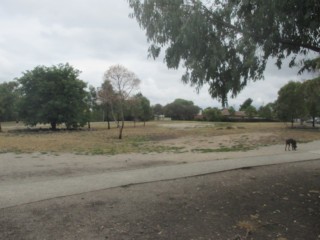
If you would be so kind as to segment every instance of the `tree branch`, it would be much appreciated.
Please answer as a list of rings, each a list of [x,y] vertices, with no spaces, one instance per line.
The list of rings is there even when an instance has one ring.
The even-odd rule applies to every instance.
[[[314,46],[309,44],[297,43],[294,42],[289,40],[284,40],[280,39],[279,42],[285,45],[287,45],[301,47],[311,50],[315,51],[316,52],[320,53],[320,47]]]

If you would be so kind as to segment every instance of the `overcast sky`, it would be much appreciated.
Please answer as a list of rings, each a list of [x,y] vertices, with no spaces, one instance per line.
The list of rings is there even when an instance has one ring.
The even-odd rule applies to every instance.
[[[82,71],[80,78],[96,88],[102,84],[104,72],[112,65],[119,64],[134,72],[141,80],[140,91],[150,100],[152,105],[159,103],[164,105],[173,101],[177,98],[191,100],[197,105],[203,108],[208,107],[220,107],[220,103],[210,97],[205,87],[200,90],[199,94],[191,87],[182,83],[180,79],[184,69],[168,70],[162,58],[155,60],[147,58],[148,45],[144,32],[135,20],[128,17],[131,11],[126,0],[0,0],[0,82],[9,81],[22,76],[22,72],[30,70],[39,65],[51,66],[61,63],[69,63],[77,69]],[[301,80],[311,78],[307,75],[297,76],[298,69],[285,68],[278,70],[273,64],[269,64],[265,72],[265,80],[249,84],[237,98],[229,100],[229,105],[237,108],[245,100],[249,97],[253,99],[256,106],[272,102],[276,99],[278,90],[290,80]]]

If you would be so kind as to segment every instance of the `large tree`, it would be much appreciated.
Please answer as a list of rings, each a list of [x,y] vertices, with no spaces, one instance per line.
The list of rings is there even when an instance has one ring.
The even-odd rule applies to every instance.
[[[277,113],[279,119],[283,121],[289,121],[292,123],[292,127],[293,127],[294,119],[300,118],[305,116],[306,112],[306,105],[304,100],[303,95],[302,83],[290,81],[290,82],[281,88],[278,93],[278,97],[275,104],[276,113]]]
[[[136,75],[135,74],[124,67],[120,65],[114,65],[109,68],[105,73],[104,78],[104,82],[109,82],[112,87],[115,94],[117,96],[116,99],[118,103],[120,114],[121,126],[119,126],[119,139],[122,139],[122,134],[124,126],[124,112],[125,102],[129,99],[132,94],[138,87],[140,83],[140,81]]]
[[[47,124],[47,123],[51,124],[51,128],[55,130],[58,124],[65,124],[67,128],[76,128],[85,125],[88,116],[87,112],[88,108],[85,100],[87,96],[87,92],[85,91],[86,83],[79,79],[80,71],[75,69],[67,63],[49,67],[43,66],[36,66],[33,70],[24,72],[22,77],[18,78],[19,83],[22,96],[20,102],[20,113],[19,117],[23,120],[25,124],[34,126],[39,123]]]
[[[228,92],[234,98],[247,84],[248,80],[262,80],[267,61],[270,57],[276,58],[278,67],[281,67],[283,59],[290,57],[289,67],[295,66],[297,55],[306,55],[310,52],[320,53],[320,2],[316,0],[289,0],[285,1],[273,0],[266,1],[258,0],[211,0],[206,1],[194,0],[128,0],[130,6],[133,10],[132,17],[136,18],[141,27],[146,30],[147,39],[151,44],[149,50],[150,55],[155,58],[159,56],[161,48],[165,48],[165,60],[169,68],[178,68],[181,63],[187,69],[182,78],[184,82],[189,83],[198,89],[205,84],[209,84],[209,92],[213,98],[219,98],[224,108],[227,104]]]
[[[8,121],[17,120],[17,113],[16,104],[18,99],[17,88],[18,84],[19,83],[11,81],[13,82],[5,82],[0,84],[0,132],[2,131],[1,124],[2,121]]]
[[[173,102],[169,104],[168,104],[164,107],[164,111],[166,115],[166,116],[170,117],[174,120],[193,120],[195,115],[197,115],[199,113],[200,109],[201,108],[197,106],[191,101],[190,101],[183,99],[177,99]]]
[[[306,106],[306,107],[308,114],[312,119],[312,124],[314,128],[315,126],[315,118],[320,116],[320,77],[317,77],[317,78],[303,82],[302,86],[304,99]]]

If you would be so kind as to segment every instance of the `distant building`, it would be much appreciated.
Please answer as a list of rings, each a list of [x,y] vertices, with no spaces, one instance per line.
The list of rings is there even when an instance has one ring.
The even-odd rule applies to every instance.
[[[165,115],[154,115],[154,120],[157,121],[171,121],[171,118],[165,117]]]
[[[229,119],[246,119],[247,117],[246,113],[243,111],[235,111],[234,114],[231,114],[228,109],[222,109],[221,112],[222,117]]]

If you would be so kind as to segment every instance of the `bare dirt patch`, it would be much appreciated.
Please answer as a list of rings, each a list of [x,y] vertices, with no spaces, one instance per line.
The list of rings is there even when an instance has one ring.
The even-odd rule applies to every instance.
[[[110,239],[114,240],[123,239],[182,239],[206,239],[225,240],[274,239],[278,240],[301,239],[319,239],[320,231],[320,168],[319,161],[307,162],[255,168],[251,168],[177,180],[135,185],[87,193],[28,204],[10,208],[1,209],[0,228],[0,239],[14,240],[55,239],[76,240],[87,239]]]

